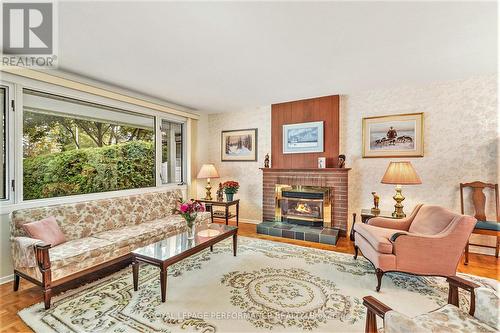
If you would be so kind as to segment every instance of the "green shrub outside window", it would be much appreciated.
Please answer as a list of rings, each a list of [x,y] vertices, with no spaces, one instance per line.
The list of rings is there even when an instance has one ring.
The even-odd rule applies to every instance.
[[[58,96],[25,90],[23,121],[23,198],[27,200],[111,191],[155,186],[155,169],[154,118],[147,116]]]

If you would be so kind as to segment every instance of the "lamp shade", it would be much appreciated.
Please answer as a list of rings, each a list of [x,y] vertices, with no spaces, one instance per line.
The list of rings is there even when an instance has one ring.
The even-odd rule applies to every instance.
[[[390,162],[390,163],[380,183],[388,184],[405,185],[411,185],[422,184],[421,180],[410,162],[406,161],[407,162]]]
[[[214,165],[212,164],[203,164],[197,176],[198,179],[211,178],[219,178],[219,175]]]

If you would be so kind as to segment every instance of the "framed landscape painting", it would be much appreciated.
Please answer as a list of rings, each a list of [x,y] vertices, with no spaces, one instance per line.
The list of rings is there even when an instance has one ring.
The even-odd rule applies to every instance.
[[[412,114],[406,114],[363,118],[363,157],[423,157],[423,113],[414,113]]]
[[[293,124],[283,125],[283,154],[300,153],[324,152],[324,125],[322,120],[317,122],[312,122]]]
[[[257,128],[252,129],[232,130],[222,131],[221,136],[221,161],[257,161]]]
[[[314,122],[295,124],[283,125],[283,154],[313,153],[318,153],[323,152],[323,121],[314,121]]]

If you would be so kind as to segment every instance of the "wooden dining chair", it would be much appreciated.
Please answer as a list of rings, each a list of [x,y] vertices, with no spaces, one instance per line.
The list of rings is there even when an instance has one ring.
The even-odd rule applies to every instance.
[[[498,259],[500,239],[500,232],[499,191],[498,184],[486,183],[478,181],[467,183],[460,183],[461,214],[464,214],[464,199],[463,192],[464,188],[472,188],[472,202],[475,212],[474,217],[478,220],[472,233],[487,235],[496,237],[496,246],[477,244],[473,244],[468,242],[465,248],[465,257],[464,264],[467,265],[469,257],[469,245],[492,248],[495,248],[495,255]],[[486,197],[484,191],[486,189],[493,190],[495,195],[496,221],[488,221],[485,212],[486,206]]]

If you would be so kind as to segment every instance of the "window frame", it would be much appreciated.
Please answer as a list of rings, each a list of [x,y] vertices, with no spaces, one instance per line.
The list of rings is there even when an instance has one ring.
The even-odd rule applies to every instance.
[[[158,138],[161,119],[180,122],[185,129],[190,118],[151,109],[146,107],[111,98],[105,97],[43,81],[36,80],[20,76],[13,76],[6,74],[0,81],[0,85],[9,87],[9,103],[13,100],[15,111],[10,112],[8,141],[10,150],[7,156],[9,167],[9,200],[0,200],[0,214],[9,213],[16,209],[20,209],[65,203],[69,203],[130,195],[142,193],[155,192],[165,188],[180,189],[184,194],[188,191],[186,181],[183,185],[172,183],[161,185],[159,163],[160,159],[158,153],[161,148],[161,143]],[[138,114],[154,117],[155,141],[155,156],[156,164],[155,175],[156,181],[154,186],[143,188],[130,189],[57,197],[27,200],[23,200],[23,146],[22,142],[23,132],[23,89],[28,89],[40,92],[83,101]],[[183,170],[187,169],[187,159],[183,158]],[[12,180],[16,180],[14,188],[10,185]],[[184,171],[184,177],[187,177]],[[185,144],[184,152],[185,157]]]
[[[128,113],[136,116],[137,117],[142,117],[146,118],[150,121],[152,121],[152,127],[153,133],[152,137],[153,141],[153,149],[155,162],[157,158],[156,153],[156,138],[155,127],[156,117],[154,116],[144,114],[122,109],[114,108],[113,106],[112,111],[119,114],[118,117],[124,116]],[[92,107],[104,110],[109,107],[105,105],[86,101],[79,99],[71,98],[64,101],[77,104],[84,103],[89,103]],[[66,118],[75,119],[74,114],[57,111],[50,109],[52,114],[62,118]],[[62,198],[70,196],[90,194],[109,192],[118,192],[123,190],[105,190],[96,192],[68,195],[57,196],[53,198]],[[154,174],[153,181],[150,186],[133,188],[129,189],[144,189],[154,187],[156,187],[156,175],[158,171],[156,168],[156,162],[153,168]],[[28,199],[24,197],[24,164],[23,166],[23,194],[22,201],[29,201],[29,202],[37,200],[50,199],[48,198],[44,198]],[[23,101],[25,96],[31,92],[40,93],[40,91],[34,91],[25,87],[22,89]],[[112,124],[114,122],[119,123],[122,121],[120,117],[115,120],[110,120],[100,119],[99,122]],[[56,99],[64,96],[53,94],[49,94],[40,97],[48,99]],[[24,138],[24,119],[26,111],[23,106],[22,114],[23,120],[23,130],[22,137]],[[24,162],[24,146],[23,148],[23,164]],[[36,111],[27,111],[33,113],[39,113]],[[129,126],[134,126],[132,122]]]
[[[15,85],[4,81],[0,81],[0,88],[5,89],[5,103],[6,101],[5,126],[4,130],[5,136],[5,185],[4,183],[5,191],[5,198],[0,198],[0,203],[5,204],[13,203],[15,198],[15,188],[12,186],[14,178],[13,172],[14,168],[14,158],[15,154],[14,147],[14,141],[10,138],[15,134],[14,125],[14,120],[15,116],[14,112],[15,108]]]
[[[160,158],[157,158],[158,165],[157,170],[158,170],[159,186],[167,186],[175,184],[181,186],[187,185],[187,149],[186,150],[187,144],[186,142],[187,138],[186,131],[187,133],[187,121],[182,121],[175,117],[163,116],[158,119],[159,126],[158,137],[157,141],[159,144],[157,155]],[[181,125],[181,137],[182,143],[181,158],[182,162],[181,169],[181,183],[175,182],[167,183],[163,183],[161,179],[162,148],[162,130],[161,128],[163,121],[179,124]]]

